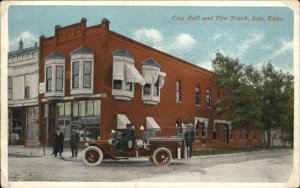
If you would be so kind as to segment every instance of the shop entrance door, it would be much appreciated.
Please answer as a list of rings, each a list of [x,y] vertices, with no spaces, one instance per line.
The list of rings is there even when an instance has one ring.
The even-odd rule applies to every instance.
[[[24,115],[23,108],[16,108],[12,110],[12,123],[10,127],[10,136],[9,143],[12,144],[24,144],[24,128],[23,130],[24,124]]]

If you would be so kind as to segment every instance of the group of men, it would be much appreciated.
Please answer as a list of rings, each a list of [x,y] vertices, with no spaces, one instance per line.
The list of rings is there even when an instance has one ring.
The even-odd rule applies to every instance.
[[[64,133],[61,132],[59,128],[58,127],[54,136],[54,144],[53,151],[54,157],[57,157],[58,152],[61,158],[62,156],[62,155],[64,147]],[[71,134],[70,137],[69,143],[71,147],[71,150],[72,154],[71,158],[77,158],[78,149],[79,141],[80,141],[79,134],[73,129]]]
[[[135,140],[135,134],[134,125],[132,124],[126,124],[126,129],[122,131],[124,132],[119,132],[119,134],[115,133],[113,137],[114,139],[112,145],[120,152],[124,151],[127,147],[131,148],[129,147],[131,146],[125,146],[125,143],[130,142],[133,144]],[[55,135],[54,138],[54,144],[53,151],[54,157],[57,157],[58,152],[61,158],[62,156],[64,141],[64,135],[60,130],[58,127]],[[196,137],[196,133],[194,129],[193,128],[189,128],[184,132],[184,136],[185,142],[188,152],[187,151],[188,157],[189,158],[193,157],[192,156],[192,146],[194,142]],[[71,150],[72,154],[71,158],[77,158],[78,149],[79,141],[80,141],[79,134],[73,128],[70,138],[69,143],[71,147]]]

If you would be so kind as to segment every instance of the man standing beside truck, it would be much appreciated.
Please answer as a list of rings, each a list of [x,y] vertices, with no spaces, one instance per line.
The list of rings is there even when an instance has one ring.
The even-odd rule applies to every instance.
[[[188,156],[186,157],[191,158],[192,156],[192,146],[194,142],[196,137],[195,133],[196,133],[194,129],[192,128],[190,128],[186,130],[184,134],[185,142],[187,149],[187,154]]]
[[[75,130],[74,128],[72,131],[72,134],[71,134],[69,143],[71,147],[71,150],[72,154],[71,158],[75,158],[73,157],[77,158],[78,146],[80,140],[79,135]]]

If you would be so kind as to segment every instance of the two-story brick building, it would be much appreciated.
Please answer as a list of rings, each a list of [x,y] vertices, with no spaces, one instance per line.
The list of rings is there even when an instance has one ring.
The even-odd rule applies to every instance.
[[[83,142],[99,138],[108,140],[112,129],[123,129],[129,121],[139,130],[141,126],[147,129],[162,130],[156,134],[176,134],[177,128],[189,123],[197,128],[199,137],[197,147],[242,147],[247,145],[243,130],[236,130],[232,128],[225,115],[216,116],[214,105],[218,100],[222,100],[223,93],[212,84],[214,74],[207,70],[133,40],[114,32],[109,29],[109,20],[105,19],[98,25],[87,27],[85,17],[78,23],[63,27],[56,25],[55,30],[55,35],[46,39],[45,35],[40,37],[40,66],[39,83],[40,87],[39,100],[39,141],[51,146],[52,135],[56,127],[60,127],[65,133],[65,140],[68,141],[71,129],[76,128],[80,130],[80,138]],[[249,137],[250,145],[259,146],[259,134],[252,130]],[[169,131],[164,133],[163,130]]]

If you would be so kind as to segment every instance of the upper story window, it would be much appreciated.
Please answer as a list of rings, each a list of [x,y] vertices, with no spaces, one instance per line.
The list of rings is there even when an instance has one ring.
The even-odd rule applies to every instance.
[[[176,81],[176,103],[181,103],[181,81]]]
[[[48,66],[47,68],[46,66],[46,91],[52,91],[52,66]]]
[[[75,50],[70,53],[71,59],[71,76],[72,74],[71,81],[71,93],[72,95],[81,94],[93,94],[93,88],[94,82],[93,84],[94,60],[94,54],[92,50],[84,46],[81,46]]]
[[[72,71],[73,69],[72,74],[72,88],[79,88],[79,61],[76,61],[72,62]]]
[[[211,107],[211,90],[209,89],[207,89],[206,97],[207,107]]]
[[[64,72],[63,66],[56,66],[56,91],[62,91],[63,89],[63,70]]]
[[[154,59],[150,58],[142,62],[142,71],[144,79],[146,84],[144,85],[143,90],[142,100],[147,104],[152,104],[157,105],[160,101],[160,91],[164,84],[164,80],[166,76],[166,73],[160,71],[160,69],[161,65],[157,63]]]
[[[86,88],[91,88],[91,84],[92,68],[92,62],[90,61],[84,61],[83,66],[83,87]]]
[[[52,54],[48,55],[45,59],[45,76],[46,88],[45,97],[56,96],[64,96],[64,90],[65,76],[64,72],[65,68],[65,56],[58,52],[53,52]]]
[[[24,78],[24,97],[25,99],[29,99],[30,97],[30,75],[25,75]]]
[[[8,77],[8,100],[11,100],[13,97],[13,81],[12,77]]]
[[[112,95],[116,98],[114,99],[126,100],[130,100],[133,98],[134,94],[134,84],[136,83],[140,83],[138,84],[142,85],[146,84],[144,79],[134,65],[134,61],[135,59],[133,55],[126,50],[122,49],[117,51],[113,52],[113,70],[112,91]]]
[[[200,89],[197,85],[195,88],[195,103],[196,105],[200,105]]]

